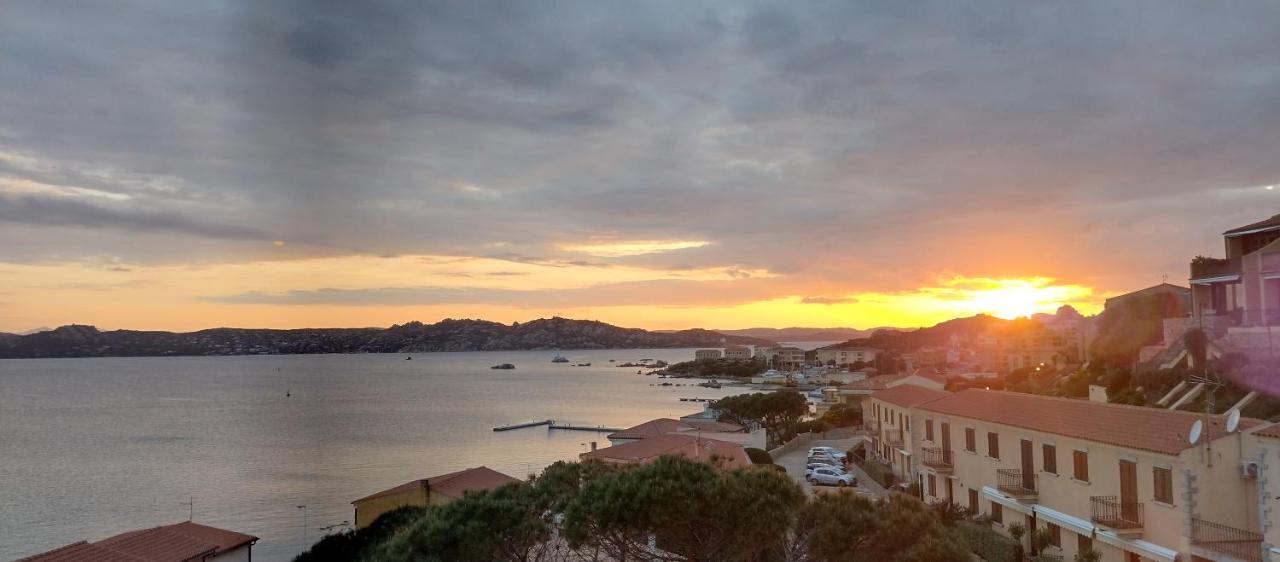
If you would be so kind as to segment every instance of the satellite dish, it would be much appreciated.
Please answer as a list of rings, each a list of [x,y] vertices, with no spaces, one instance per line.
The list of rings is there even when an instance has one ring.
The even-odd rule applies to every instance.
[[[1203,422],[1200,420],[1196,420],[1191,427],[1189,434],[1189,442],[1193,445],[1199,441],[1203,431]]]
[[[1228,412],[1226,423],[1226,430],[1228,433],[1233,432],[1238,428],[1241,414],[1239,409],[1233,409]]]

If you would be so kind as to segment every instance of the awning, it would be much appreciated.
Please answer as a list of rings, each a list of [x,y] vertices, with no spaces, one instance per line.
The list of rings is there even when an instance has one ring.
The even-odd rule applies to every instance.
[[[1091,536],[1098,541],[1144,557],[1161,562],[1177,562],[1178,551],[1140,539],[1129,539],[1119,536],[1114,532],[1094,525],[1089,521],[1037,504],[1024,504],[1004,495],[996,489],[984,485],[982,491],[984,498],[1025,515],[1035,514],[1037,518],[1052,522],[1079,534]]]

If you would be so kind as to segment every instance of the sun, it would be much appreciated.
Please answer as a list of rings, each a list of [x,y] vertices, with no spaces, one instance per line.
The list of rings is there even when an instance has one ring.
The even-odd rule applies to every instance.
[[[982,313],[1005,319],[1027,317],[1037,313],[1051,313],[1064,304],[1075,303],[1090,296],[1091,290],[1084,286],[1055,284],[1051,278],[1034,277],[1030,278],[957,278],[948,282],[949,297],[957,301],[959,307],[970,313]]]
[[[1055,308],[1059,305],[1051,301],[1051,291],[1031,286],[1016,286],[985,291],[974,294],[971,299],[971,303],[979,312],[1005,319],[1011,319],[1030,316],[1047,308]]]

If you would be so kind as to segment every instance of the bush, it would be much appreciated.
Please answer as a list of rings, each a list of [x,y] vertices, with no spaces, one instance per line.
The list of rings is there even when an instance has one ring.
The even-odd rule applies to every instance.
[[[959,522],[957,527],[965,540],[968,544],[971,551],[988,562],[1017,562],[1017,544],[1012,540],[989,527],[975,522]]]
[[[771,456],[767,451],[757,448],[745,448],[744,450],[747,455],[753,464],[760,465],[767,465],[775,463]]]
[[[896,479],[891,467],[875,461],[865,461],[859,465],[868,476],[886,488],[892,487],[895,483]]]

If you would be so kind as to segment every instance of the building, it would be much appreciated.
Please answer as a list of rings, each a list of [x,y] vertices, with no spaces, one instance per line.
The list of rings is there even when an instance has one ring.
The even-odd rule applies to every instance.
[[[773,368],[783,370],[794,370],[802,368],[806,365],[806,354],[805,350],[792,346],[780,346],[766,349],[768,354],[766,358],[770,363]]]
[[[750,432],[740,425],[712,420],[704,420],[659,418],[607,435],[610,442],[614,446],[640,440],[671,434],[694,435],[712,439],[737,443],[746,447],[764,448],[765,440],[765,431],[760,429]]]
[[[752,350],[746,346],[736,345],[727,347],[724,350],[724,358],[729,359],[752,359]]]
[[[461,497],[467,492],[492,490],[520,480],[481,466],[438,476],[416,480],[360,498],[352,502],[354,509],[354,527],[358,529],[366,527],[374,522],[379,516],[399,508],[409,506],[424,507],[432,505],[443,505]]]
[[[80,541],[40,554],[21,559],[16,562],[204,562],[208,561],[227,562],[251,562],[253,545],[260,539],[253,536],[199,524],[188,521],[175,524],[128,532],[95,542]]]
[[[1257,420],[1243,419],[1235,432],[1227,432],[1225,417],[1028,394],[972,389],[930,398],[921,393],[904,394],[900,387],[872,395],[873,417],[881,422],[876,442],[896,455],[897,469],[907,457],[927,503],[952,502],[990,517],[1002,532],[1014,523],[1046,531],[1052,542],[1044,554],[1070,561],[1083,548],[1098,550],[1104,562],[1228,560],[1265,560],[1271,553],[1269,540],[1280,537],[1273,508],[1280,482],[1271,480],[1269,470],[1280,479],[1280,470],[1265,461],[1270,453],[1280,451],[1280,430]],[[1188,438],[1193,426],[1207,419],[1202,436],[1193,445]]]
[[[700,349],[695,351],[695,360],[708,360],[719,359],[723,356],[721,350],[717,349]]]
[[[893,467],[894,474],[902,481],[913,481],[918,471],[919,462],[914,452],[919,439],[913,432],[919,433],[921,424],[913,418],[917,416],[914,406],[951,395],[943,390],[908,384],[901,384],[874,393],[863,404],[863,419],[872,436],[871,447],[876,456]]]
[[[823,347],[816,350],[816,361],[822,365],[830,365],[845,366],[855,364],[872,364],[881,350],[868,347],[841,347],[846,344],[837,344],[832,346]]]
[[[1268,219],[1229,230],[1223,233],[1226,258],[1197,257],[1190,264],[1192,324],[1203,328],[1214,338],[1226,338],[1230,345],[1253,356],[1271,357],[1280,338],[1272,334],[1271,328],[1280,323],[1280,242],[1280,214]]]
[[[674,455],[701,462],[710,462],[721,468],[732,469],[747,467],[752,464],[745,452],[743,446],[737,443],[702,437],[696,434],[665,434],[594,450],[580,455],[581,460],[596,460],[613,464],[647,464],[663,456]]]

